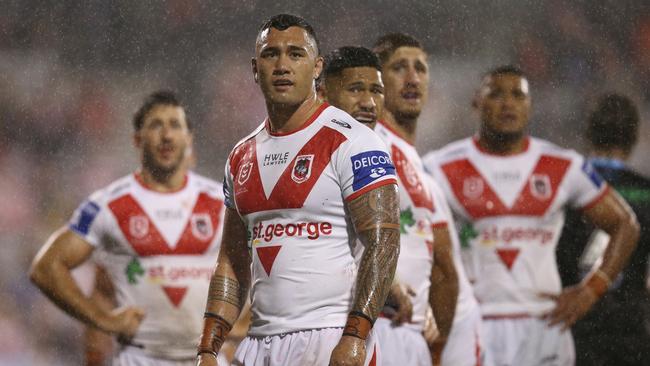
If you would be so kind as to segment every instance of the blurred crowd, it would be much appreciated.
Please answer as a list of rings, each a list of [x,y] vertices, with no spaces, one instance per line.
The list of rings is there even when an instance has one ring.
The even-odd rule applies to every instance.
[[[145,95],[158,88],[173,88],[184,97],[195,128],[199,172],[220,180],[228,150],[266,116],[263,101],[249,69],[258,27],[265,18],[282,11],[299,14],[314,24],[323,53],[343,45],[370,45],[379,35],[399,30],[419,38],[429,51],[433,91],[418,131],[418,148],[423,152],[474,132],[477,123],[471,109],[471,98],[483,71],[498,64],[516,63],[529,74],[534,110],[530,133],[583,152],[583,121],[596,95],[612,90],[629,95],[640,105],[642,122],[639,145],[632,155],[631,166],[650,175],[650,164],[644,157],[650,154],[650,2],[638,0],[566,1],[501,0],[495,1],[414,1],[407,4],[385,1],[354,1],[266,2],[258,0],[74,1],[7,0],[0,14],[0,203],[0,232],[2,251],[0,258],[0,364],[23,365],[64,365],[80,363],[80,325],[53,307],[29,282],[26,273],[30,262],[50,231],[64,224],[78,203],[92,191],[133,170],[138,161],[132,146],[131,116]]]

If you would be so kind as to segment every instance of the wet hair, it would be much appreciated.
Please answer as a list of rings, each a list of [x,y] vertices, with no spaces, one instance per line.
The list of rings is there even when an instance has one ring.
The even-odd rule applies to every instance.
[[[345,46],[334,50],[325,57],[325,65],[323,73],[324,78],[341,75],[342,71],[348,68],[361,67],[371,67],[381,71],[381,66],[378,58],[373,52],[366,48],[362,47],[349,46]]]
[[[492,77],[506,75],[513,75],[518,76],[522,78],[527,78],[526,74],[524,73],[522,69],[514,65],[509,64],[507,65],[501,65],[487,71],[483,76],[483,78],[488,77]]]
[[[314,30],[312,26],[303,18],[295,15],[289,14],[278,14],[266,20],[261,26],[258,32],[258,39],[260,34],[264,31],[268,29],[273,28],[283,31],[293,26],[298,27],[304,29],[313,40],[316,46],[316,50],[320,55],[320,46]]]
[[[152,93],[146,97],[143,103],[136,112],[133,118],[133,124],[135,131],[141,130],[144,124],[145,116],[155,107],[161,105],[167,105],[176,107],[180,107],[185,109],[179,97],[173,92],[169,90],[160,90]],[[186,118],[187,127],[190,131],[192,127],[189,119]]]
[[[414,47],[420,49],[426,53],[421,43],[414,37],[404,33],[391,33],[383,36],[378,39],[373,46],[373,50],[377,55],[381,63],[383,64],[388,61],[388,60],[397,49],[401,47]]]
[[[589,142],[594,148],[601,149],[621,148],[627,153],[629,153],[638,140],[639,113],[635,103],[629,98],[621,94],[610,93],[600,97],[595,107],[592,111],[588,119],[588,123],[586,135]]]

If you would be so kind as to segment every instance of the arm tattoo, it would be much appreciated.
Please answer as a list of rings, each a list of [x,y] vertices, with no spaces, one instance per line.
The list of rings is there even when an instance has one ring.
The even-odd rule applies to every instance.
[[[399,253],[399,199],[396,186],[391,184],[372,190],[349,203],[349,210],[357,235],[365,247],[364,253],[359,268],[352,312],[364,314],[372,321],[377,317],[384,304],[393,280]]]
[[[209,289],[208,300],[208,304],[215,302],[222,301],[232,305],[240,310],[245,302],[246,289],[241,287],[239,283],[236,279],[226,277],[214,274],[212,277]]]

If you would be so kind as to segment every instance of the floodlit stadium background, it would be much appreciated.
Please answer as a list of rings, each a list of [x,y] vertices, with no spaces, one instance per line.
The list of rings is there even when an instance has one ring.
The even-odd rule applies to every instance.
[[[29,263],[50,232],[64,224],[78,203],[92,191],[133,170],[138,164],[131,140],[131,116],[145,95],[158,88],[175,88],[184,98],[196,127],[197,171],[220,180],[226,155],[235,142],[258,124],[265,116],[261,94],[251,78],[250,63],[258,27],[264,19],[276,13],[289,12],[304,16],[315,27],[324,53],[342,45],[369,45],[382,33],[401,31],[417,36],[430,52],[431,95],[419,124],[418,148],[422,152],[473,133],[477,124],[469,103],[482,71],[502,63],[519,63],[530,76],[534,108],[531,133],[586,153],[581,135],[586,112],[595,95],[609,90],[629,94],[640,106],[642,119],[641,138],[630,165],[650,175],[650,11],[650,2],[640,0],[566,1],[503,0],[485,1],[369,1],[283,1],[225,0],[212,2],[191,0],[144,1],[66,1],[4,0],[0,16],[0,242],[0,365],[71,365],[80,363],[80,326],[48,302],[28,281],[26,274]]]

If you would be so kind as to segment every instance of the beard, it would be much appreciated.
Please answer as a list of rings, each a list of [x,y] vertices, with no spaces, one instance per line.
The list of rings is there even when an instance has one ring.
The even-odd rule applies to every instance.
[[[150,146],[145,146],[143,150],[143,154],[142,159],[143,168],[150,172],[153,176],[159,178],[163,180],[169,177],[178,171],[184,159],[184,153],[179,154],[178,158],[171,165],[167,166],[161,165],[156,161],[155,154]],[[184,149],[180,150],[184,152]]]
[[[497,131],[486,126],[483,135],[488,138],[489,141],[496,146],[500,145],[504,146],[508,145],[513,144],[522,139],[525,136],[524,129],[517,131],[505,132],[501,131]]]

